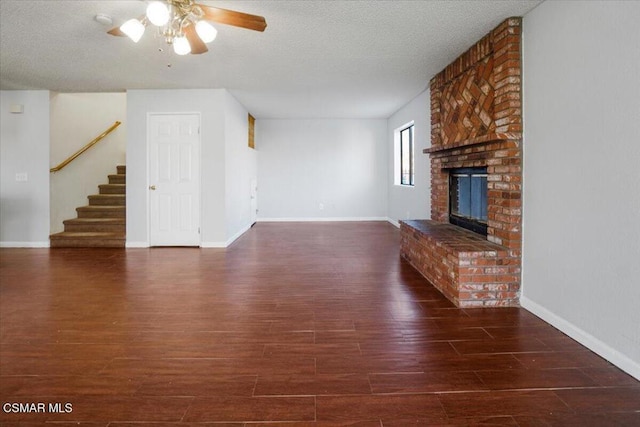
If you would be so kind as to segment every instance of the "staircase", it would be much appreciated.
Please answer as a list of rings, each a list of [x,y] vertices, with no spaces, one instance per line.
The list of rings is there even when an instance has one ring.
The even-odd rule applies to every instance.
[[[89,205],[76,208],[77,218],[64,221],[64,231],[50,236],[50,247],[125,247],[126,223],[126,166],[117,166],[117,174],[108,176],[109,184],[99,185],[99,194],[88,196]]]

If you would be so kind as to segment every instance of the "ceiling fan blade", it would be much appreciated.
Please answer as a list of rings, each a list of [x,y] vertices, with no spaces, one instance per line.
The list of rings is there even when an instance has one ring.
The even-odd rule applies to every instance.
[[[124,37],[126,37],[126,34],[122,32],[119,26],[117,27],[115,27],[108,31],[107,34],[109,34],[113,36]]]
[[[204,53],[208,51],[206,44],[201,40],[196,31],[194,25],[187,25],[184,29],[185,36],[190,44],[191,50],[191,54],[200,54]]]
[[[107,34],[109,34],[113,36],[123,37],[127,37],[127,35],[119,28],[122,26],[117,26],[107,31]],[[138,19],[138,21],[143,22],[144,19],[145,21],[146,15],[142,15],[136,19]]]
[[[207,20],[217,22],[223,24],[235,26],[262,32],[267,26],[265,18],[261,16],[253,15],[240,12],[208,6],[200,4],[195,4],[200,7],[204,13],[204,19]]]

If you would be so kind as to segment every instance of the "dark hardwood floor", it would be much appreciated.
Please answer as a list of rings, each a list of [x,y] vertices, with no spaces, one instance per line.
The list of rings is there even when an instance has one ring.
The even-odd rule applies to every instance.
[[[399,257],[399,231],[389,223],[259,223],[226,250],[183,248],[131,249],[4,249],[0,251],[1,338],[0,357],[1,425],[35,425],[48,420],[58,426],[70,425],[147,427],[215,423],[210,426],[399,426],[422,425],[605,426],[640,426],[640,383],[523,309],[457,309]],[[13,403],[43,403],[45,412],[11,412]],[[56,403],[71,412],[52,413]]]

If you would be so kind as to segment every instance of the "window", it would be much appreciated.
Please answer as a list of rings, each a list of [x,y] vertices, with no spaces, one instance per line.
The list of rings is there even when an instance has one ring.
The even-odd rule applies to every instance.
[[[251,148],[255,149],[255,118],[250,114],[248,114],[248,146]]]
[[[449,189],[450,193],[449,200],[449,217],[450,223],[457,225],[486,236],[487,234],[487,168],[464,168],[450,170]]]
[[[414,186],[414,125],[410,124],[409,126],[402,128],[399,132],[400,166],[400,185],[405,185]]]

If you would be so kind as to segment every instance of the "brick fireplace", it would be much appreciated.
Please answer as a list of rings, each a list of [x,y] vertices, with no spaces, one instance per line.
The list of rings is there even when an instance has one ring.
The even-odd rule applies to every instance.
[[[417,221],[402,221],[401,226],[402,238],[401,255],[406,259],[458,306],[518,306],[520,286],[521,249],[522,175],[521,52],[521,18],[508,18],[433,78],[430,83],[431,121],[431,147],[425,150],[431,161],[431,220]],[[451,171],[462,168],[486,168],[487,181],[486,208],[486,237],[448,223],[449,219],[449,176]]]

